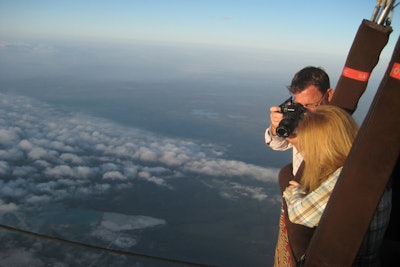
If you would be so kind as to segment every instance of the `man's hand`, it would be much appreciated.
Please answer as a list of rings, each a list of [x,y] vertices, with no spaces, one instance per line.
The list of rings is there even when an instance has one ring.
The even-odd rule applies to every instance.
[[[288,182],[290,183],[289,184],[286,188],[283,193],[283,196],[287,202],[290,201],[290,200],[295,192],[296,189],[300,187],[300,184],[298,182],[292,180]]]
[[[289,181],[289,187],[293,188],[300,187],[300,183],[297,182],[293,180]]]
[[[270,117],[271,125],[270,130],[272,135],[274,136],[278,135],[276,133],[276,129],[279,125],[279,124],[283,117],[283,115],[280,111],[280,107],[276,106],[272,106],[271,108],[270,106]]]

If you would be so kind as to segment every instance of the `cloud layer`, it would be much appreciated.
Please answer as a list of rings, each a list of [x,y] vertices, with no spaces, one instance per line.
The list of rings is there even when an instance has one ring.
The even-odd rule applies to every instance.
[[[190,177],[205,177],[222,178],[221,181],[234,177],[238,177],[265,182],[276,182],[277,170],[262,167],[234,160],[225,159],[223,153],[217,145],[197,143],[193,141],[169,138],[138,129],[129,128],[98,118],[60,109],[54,107],[27,97],[9,94],[0,94],[0,174],[2,178],[0,182],[0,213],[16,210],[21,205],[38,203],[46,201],[63,199],[67,197],[97,194],[113,189],[117,190],[130,187],[137,181],[146,181],[173,191],[171,179],[186,179]],[[237,195],[245,195],[262,200],[266,195],[261,188],[255,188],[243,184],[218,182],[213,184],[223,189],[228,187],[235,191]],[[220,193],[227,198],[231,193]]]

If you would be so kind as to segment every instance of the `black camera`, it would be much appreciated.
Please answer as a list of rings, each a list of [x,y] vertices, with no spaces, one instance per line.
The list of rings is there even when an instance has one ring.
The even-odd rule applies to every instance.
[[[277,136],[282,137],[287,137],[291,134],[292,134],[295,129],[297,126],[299,121],[306,110],[301,104],[295,103],[293,101],[291,96],[290,98],[285,101],[281,104],[279,105],[280,109],[280,112],[283,113],[283,118],[276,129]]]

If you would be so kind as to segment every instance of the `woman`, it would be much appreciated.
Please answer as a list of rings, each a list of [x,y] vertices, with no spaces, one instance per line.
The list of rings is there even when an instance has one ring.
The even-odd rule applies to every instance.
[[[287,235],[286,225],[290,223],[305,226],[307,231],[317,227],[350,150],[358,132],[358,126],[352,117],[345,111],[335,106],[329,105],[318,106],[313,112],[307,112],[299,122],[296,131],[297,136],[289,139],[303,156],[304,166],[299,182],[290,180],[283,192],[284,209],[281,216],[279,237],[276,249],[274,266],[294,266],[295,262],[301,261],[301,257],[293,257],[290,239]],[[367,235],[353,265],[368,266],[363,264],[367,262],[373,266],[379,261],[378,256],[379,247],[383,239],[385,231],[390,216],[391,192],[386,190],[373,219],[379,223],[379,228],[376,227],[377,223],[371,223],[369,232],[373,232],[374,241]],[[309,240],[313,232],[309,235],[305,240]]]
[[[349,152],[358,132],[358,126],[352,117],[345,111],[337,107],[330,105],[324,105],[319,107],[313,112],[306,113],[300,121],[297,130],[297,148],[302,155],[305,163],[300,182],[290,181],[288,186],[284,192],[283,196],[288,207],[289,218],[291,222],[311,227],[317,226],[326,205]]]

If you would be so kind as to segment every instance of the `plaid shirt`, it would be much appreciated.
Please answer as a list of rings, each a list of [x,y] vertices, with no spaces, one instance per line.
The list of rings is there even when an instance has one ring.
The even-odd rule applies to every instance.
[[[317,226],[323,213],[330,196],[340,174],[342,167],[341,167],[329,176],[327,180],[322,183],[318,188],[308,194],[302,191],[300,187],[296,187],[290,186],[285,189],[283,196],[287,204],[288,213],[289,219],[292,223],[300,224],[311,228]]]

